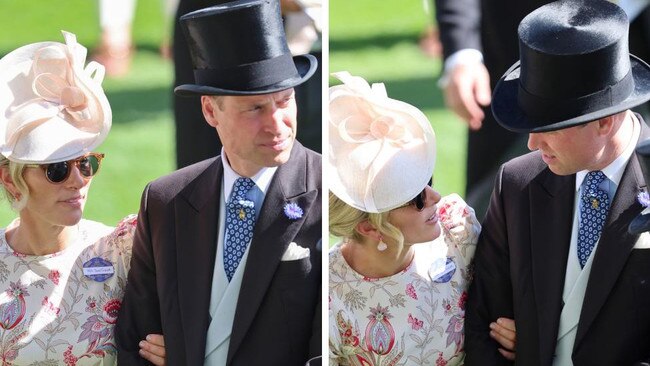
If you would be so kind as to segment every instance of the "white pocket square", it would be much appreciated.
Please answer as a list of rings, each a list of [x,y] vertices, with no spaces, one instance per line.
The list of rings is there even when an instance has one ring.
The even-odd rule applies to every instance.
[[[294,242],[291,242],[286,250],[282,256],[281,261],[289,261],[302,259],[310,256],[310,248],[304,248],[298,245]]]
[[[650,249],[650,233],[646,232],[643,232],[635,244],[633,248],[634,249]]]

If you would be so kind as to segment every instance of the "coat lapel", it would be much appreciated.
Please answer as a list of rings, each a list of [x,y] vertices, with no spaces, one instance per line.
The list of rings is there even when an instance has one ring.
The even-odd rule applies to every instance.
[[[531,220],[531,247],[533,284],[538,320],[541,364],[550,364],[555,344],[557,339],[558,323],[562,307],[562,292],[571,234],[572,223],[573,203],[575,191],[575,175],[567,176],[558,176],[551,173],[547,168],[531,183],[530,194]]]
[[[618,187],[597,247],[586,291],[574,346],[574,354],[606,300],[617,280],[620,273],[624,267],[631,250],[639,236],[628,233],[628,225],[644,208],[637,202],[636,197],[641,187],[645,185],[636,153],[633,153],[626,167]],[[650,136],[650,130],[641,119],[642,130],[639,141],[643,141]]]
[[[259,219],[256,223],[238,300],[227,359],[229,364],[248,331],[270,285],[284,252],[299,231],[310,208],[317,196],[317,190],[307,192],[306,170],[306,155],[303,147],[296,143],[291,154],[290,160],[279,167],[270,185],[262,207]],[[288,218],[283,211],[283,206],[289,202],[297,204],[305,214],[302,218],[293,220]]]
[[[179,286],[178,290],[181,321],[183,325],[185,347],[188,366],[204,364],[206,334],[210,323],[209,310],[211,287],[216,252],[218,220],[218,209],[223,173],[221,159],[217,157],[213,163],[199,176],[183,190],[175,201],[176,233],[175,239],[177,252],[178,278]]]

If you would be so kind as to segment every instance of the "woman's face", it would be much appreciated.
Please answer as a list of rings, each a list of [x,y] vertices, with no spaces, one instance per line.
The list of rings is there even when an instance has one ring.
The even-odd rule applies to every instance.
[[[439,193],[429,186],[425,186],[426,195],[425,204],[422,211],[418,211],[415,205],[412,204],[390,211],[388,221],[399,229],[400,229],[404,237],[404,244],[407,245],[431,241],[439,236],[441,232],[436,204],[440,201],[441,197]]]
[[[24,208],[20,212],[21,220],[28,219],[47,224],[62,226],[70,226],[75,225],[81,220],[90,184],[92,179],[84,177],[80,172],[77,164],[70,164],[70,174],[66,180],[57,184],[52,183],[47,180],[44,169],[37,167],[26,167],[23,172],[23,177],[29,189],[29,197]]]

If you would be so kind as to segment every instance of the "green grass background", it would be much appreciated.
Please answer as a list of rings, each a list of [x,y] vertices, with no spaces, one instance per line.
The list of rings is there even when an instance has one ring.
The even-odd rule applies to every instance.
[[[107,154],[100,172],[93,180],[84,217],[113,225],[127,214],[137,212],[142,191],[146,183],[173,170],[175,166],[171,101],[172,63],[159,57],[158,48],[166,31],[161,0],[138,0],[133,29],[133,35],[137,50],[130,72],[126,77],[119,79],[105,79],[103,84],[113,111],[113,126],[108,138],[97,150]],[[34,42],[49,41],[64,42],[60,30],[66,30],[76,34],[79,42],[91,51],[98,43],[100,32],[98,17],[98,2],[94,0],[0,0],[0,56],[5,54],[23,45]],[[0,202],[0,226],[4,226],[17,215],[10,210],[7,202]]]

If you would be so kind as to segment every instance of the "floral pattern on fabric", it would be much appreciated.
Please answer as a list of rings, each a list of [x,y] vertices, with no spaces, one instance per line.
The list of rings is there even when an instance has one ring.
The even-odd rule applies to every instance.
[[[131,215],[122,220],[115,229],[96,222],[83,220],[79,224],[78,239],[66,249],[50,255],[34,256],[14,252],[7,243],[4,228],[0,231],[0,365],[59,365],[74,366],[97,365],[115,365],[117,361],[113,330],[121,304],[127,277],[137,216]],[[100,283],[84,274],[83,264],[94,258],[101,258],[111,263],[114,271],[111,277]],[[17,219],[10,226],[18,225]]]
[[[354,271],[347,263],[341,253],[341,243],[330,250],[329,317],[329,328],[330,365],[373,366],[408,366],[423,365],[450,366],[463,364],[464,322],[467,287],[471,278],[470,264],[473,257],[480,227],[473,210],[456,194],[442,198],[438,205],[438,212],[443,234],[433,242],[414,245],[415,256],[411,264],[400,273],[384,278],[367,278]]]

